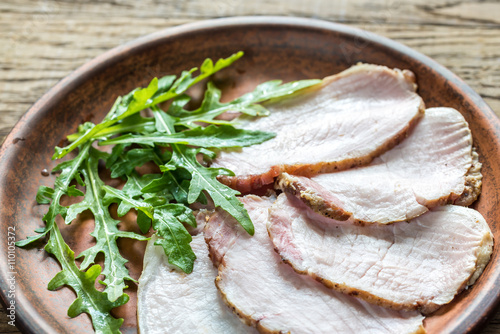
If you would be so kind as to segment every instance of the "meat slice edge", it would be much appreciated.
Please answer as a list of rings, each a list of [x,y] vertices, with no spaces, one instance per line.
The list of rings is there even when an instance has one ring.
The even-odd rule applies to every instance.
[[[464,207],[451,205],[436,208],[408,223],[402,222],[389,225],[370,225],[362,226],[337,222],[315,213],[295,197],[287,194],[281,194],[270,210],[268,230],[276,250],[284,261],[291,265],[296,272],[309,275],[330,288],[349,294],[354,294],[371,303],[395,309],[419,309],[425,314],[429,314],[450,301],[468,285],[472,284],[483,271],[491,255],[493,244],[493,236],[485,220],[477,211]]]
[[[138,301],[138,326],[141,334],[188,333],[212,334],[227,333],[258,333],[255,329],[244,324],[223,302],[214,283],[217,271],[208,257],[208,249],[202,234],[193,237],[191,245],[197,257],[193,272],[188,275],[179,271],[168,265],[167,260],[162,247],[153,245],[157,237],[153,236],[148,242],[144,259],[144,270],[139,280]]]
[[[482,186],[482,175],[481,171],[482,165],[479,161],[479,157],[477,152],[474,147],[472,150],[472,164],[466,175],[465,180],[465,187],[464,191],[461,196],[454,200],[452,204],[464,206],[469,206],[476,201],[479,196],[481,192]]]
[[[274,250],[266,230],[269,209],[273,200],[252,196],[241,198],[255,226],[255,234],[252,238],[246,234],[233,219],[223,214],[219,211],[210,218],[205,229],[205,236],[211,253],[219,264],[216,284],[225,301],[240,317],[263,333],[424,333],[423,316],[416,312],[395,311],[370,304],[351,296],[346,295],[327,288],[309,277],[296,274],[291,267],[281,261],[280,257]],[[224,230],[225,236],[220,235]]]
[[[424,112],[423,100],[417,95],[414,75],[408,71],[393,70],[383,66],[364,64],[359,64],[338,74],[324,79],[322,84],[294,97],[267,105],[271,112],[269,116],[255,118],[241,117],[235,120],[241,128],[275,132],[278,136],[261,144],[243,148],[239,150],[222,150],[213,162],[212,166],[227,168],[235,172],[235,176],[224,176],[219,179],[224,183],[243,192],[248,192],[273,182],[275,177],[283,171],[303,175],[313,175],[317,173],[344,169],[366,164],[404,139],[408,130],[413,126]]]
[[[451,108],[429,108],[422,119],[403,142],[374,160],[371,165],[334,173],[325,173],[308,178],[300,176],[294,176],[284,173],[278,178],[277,187],[298,197],[315,211],[335,220],[351,220],[356,222],[385,224],[412,219],[426,212],[430,208],[448,203],[467,205],[476,199],[480,191],[481,185],[480,164],[477,160],[477,153],[472,151],[472,137],[467,123],[459,112]]]

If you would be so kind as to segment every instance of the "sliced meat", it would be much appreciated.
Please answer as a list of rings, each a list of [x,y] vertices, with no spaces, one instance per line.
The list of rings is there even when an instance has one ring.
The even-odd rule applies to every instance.
[[[369,304],[354,297],[339,293],[325,287],[309,277],[296,274],[290,266],[282,262],[274,250],[266,230],[269,208],[273,199],[266,199],[254,196],[246,196],[242,200],[251,217],[255,227],[255,234],[252,238],[242,230],[235,221],[219,211],[211,217],[206,226],[205,233],[213,259],[220,265],[216,284],[225,300],[240,317],[263,333],[421,333],[425,332],[422,325],[423,317],[417,312],[399,312]]]
[[[249,118],[241,117],[236,120],[238,126],[247,129],[270,131],[276,133],[276,137],[261,144],[234,150],[221,151],[213,163],[213,167],[224,167],[234,171],[235,177],[223,176],[220,180],[230,186],[244,192],[259,188],[274,181],[275,177],[282,171],[305,175],[348,168],[368,163],[374,158],[392,147],[400,141],[414,122],[422,115],[424,108],[423,100],[415,93],[416,87],[413,73],[408,71],[392,70],[383,66],[359,64],[337,75],[325,78],[322,83],[294,97],[267,105],[272,113],[266,117]]]
[[[459,112],[451,108],[432,108],[427,110],[423,118],[403,142],[374,160],[371,165],[334,173],[326,173],[309,178],[284,174],[278,180],[278,186],[283,190],[296,195],[317,212],[334,219],[341,220],[350,219],[357,222],[384,224],[412,219],[426,212],[430,208],[447,203],[452,203],[464,193],[467,184],[467,196],[462,197],[457,203],[467,204],[477,197],[481,182],[480,164],[476,161],[473,167],[472,138],[467,122]]]
[[[148,243],[144,259],[144,270],[139,280],[138,301],[138,325],[141,334],[190,333],[218,334],[223,333],[258,333],[255,329],[246,325],[224,304],[214,284],[214,280],[217,274],[217,270],[213,265],[208,257],[208,250],[202,234],[193,237],[191,245],[197,257],[193,272],[187,275],[169,266],[162,248],[154,245],[155,236]]]
[[[315,213],[295,197],[287,194],[281,194],[270,210],[268,231],[279,255],[298,272],[312,276],[326,286],[345,293],[353,294],[372,303],[396,309],[418,309],[427,314],[452,300],[454,296],[468,285],[473,283],[483,270],[491,255],[493,244],[492,234],[484,218],[473,209],[452,205],[437,207],[408,223],[402,222],[389,225],[370,225],[362,226],[337,222]]]

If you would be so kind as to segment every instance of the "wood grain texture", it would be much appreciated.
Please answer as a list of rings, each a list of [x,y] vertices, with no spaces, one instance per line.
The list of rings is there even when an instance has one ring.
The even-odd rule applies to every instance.
[[[362,0],[333,2],[326,0],[303,1],[299,0],[257,0],[245,2],[233,0],[157,1],[109,0],[49,1],[3,0],[0,4],[0,116],[0,142],[26,110],[54,84],[82,64],[109,49],[143,35],[171,26],[211,18],[241,15],[279,15],[313,17],[341,23],[360,28],[391,38],[427,55],[448,68],[459,76],[483,97],[496,113],[500,116],[500,14],[500,2],[453,1],[437,0],[425,3],[417,0],[402,1]],[[500,333],[500,314],[481,332],[487,334]],[[8,325],[6,315],[0,313],[0,333],[17,333],[16,328]]]

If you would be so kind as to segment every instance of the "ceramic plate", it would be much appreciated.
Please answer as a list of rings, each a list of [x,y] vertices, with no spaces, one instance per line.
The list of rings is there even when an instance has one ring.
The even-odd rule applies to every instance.
[[[35,195],[39,185],[53,186],[54,176],[43,176],[41,172],[44,168],[49,170],[56,165],[50,158],[54,149],[67,135],[76,131],[78,124],[87,121],[99,122],[110,108],[118,95],[124,94],[136,87],[146,85],[152,77],[175,73],[199,65],[207,57],[218,59],[242,49],[246,55],[231,67],[214,76],[215,83],[224,90],[226,97],[238,95],[249,90],[258,83],[272,79],[292,80],[310,78],[321,78],[338,72],[358,62],[374,63],[413,71],[416,75],[420,94],[428,107],[445,106],[458,109],[469,123],[483,166],[483,193],[473,207],[481,212],[489,223],[496,239],[500,241],[500,217],[498,189],[500,189],[500,122],[492,111],[477,94],[455,75],[432,60],[400,44],[364,31],[332,23],[306,19],[270,17],[240,17],[201,22],[167,29],[113,49],[83,66],[61,81],[32,106],[13,129],[0,149],[0,224],[4,238],[0,243],[0,284],[4,304],[8,302],[9,277],[7,231],[15,229],[16,238],[20,239],[33,234],[34,229],[42,226],[42,217],[47,206],[36,206]],[[67,317],[67,309],[76,296],[68,287],[55,292],[47,291],[47,283],[60,269],[56,261],[39,246],[28,249],[17,249],[15,254],[16,312],[18,326],[27,333],[91,333],[93,329],[86,313],[74,319]],[[424,322],[429,333],[455,332],[464,333],[479,329],[492,314],[499,300],[500,284],[499,252],[496,246],[491,261],[477,283]],[[61,227],[68,243],[77,254],[91,241],[87,235],[92,228],[92,219],[83,215],[81,222]],[[138,278],[142,267],[141,253],[145,243],[122,244],[133,277]],[[136,288],[130,290],[131,301],[117,311],[117,315],[125,317],[123,332],[136,332]]]

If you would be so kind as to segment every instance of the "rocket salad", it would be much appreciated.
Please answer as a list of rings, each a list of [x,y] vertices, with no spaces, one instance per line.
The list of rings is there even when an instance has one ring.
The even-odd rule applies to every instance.
[[[46,227],[35,230],[37,234],[17,242],[17,246],[23,247],[36,241],[46,243],[45,249],[57,259],[63,269],[47,285],[51,291],[65,285],[72,288],[77,296],[67,312],[71,318],[83,313],[90,314],[95,333],[118,333],[124,319],[115,319],[110,313],[111,309],[125,304],[130,298],[126,293],[128,281],[136,282],[130,275],[117,243],[117,238],[129,238],[148,241],[147,233],[152,229],[158,238],[155,244],[163,248],[169,263],[190,274],[196,257],[190,246],[192,238],[185,226],[197,226],[190,205],[196,202],[207,203],[207,198],[235,218],[251,236],[255,229],[246,210],[237,198],[238,192],[217,181],[218,175],[234,175],[229,169],[207,167],[198,160],[200,156],[209,159],[215,157],[215,149],[244,147],[261,143],[274,137],[274,133],[237,129],[233,123],[216,118],[226,111],[237,111],[250,116],[264,116],[269,112],[260,103],[273,99],[284,97],[304,88],[317,84],[320,80],[303,80],[283,84],[279,79],[258,85],[255,90],[227,103],[220,102],[221,92],[213,83],[208,82],[200,108],[187,111],[186,104],[192,99],[185,93],[189,88],[234,62],[242,56],[242,51],[215,62],[207,58],[200,67],[184,71],[179,76],[173,75],[153,79],[147,87],[135,89],[126,95],[118,98],[104,119],[98,124],[88,122],[79,126],[77,133],[67,136],[70,143],[67,147],[56,147],[53,159],[61,159],[74,150],[74,157],[59,164],[53,171],[58,173],[53,187],[40,186],[36,198],[38,203],[49,205],[43,219]],[[83,261],[77,266],[74,253],[65,242],[55,221],[59,214],[69,225],[83,211],[91,211],[96,224],[91,234],[95,239],[95,244],[75,257]],[[137,223],[142,234],[120,230],[117,226],[119,222],[110,215],[109,207],[113,202],[118,204],[118,215],[122,216],[133,209],[137,214]],[[121,190],[105,184],[98,170],[99,161],[104,161],[113,178],[120,178],[126,181]],[[140,174],[136,169],[146,163],[153,163],[159,167],[160,173]],[[60,203],[62,195],[84,197],[80,202],[67,206]],[[97,149],[95,143],[99,146],[114,145],[109,153]],[[96,289],[96,280],[101,273],[105,278],[99,282],[104,289]],[[104,265],[95,264],[98,253],[104,256]],[[169,107],[162,111],[160,104],[169,100]],[[149,110],[149,117],[142,114],[142,110]]]

